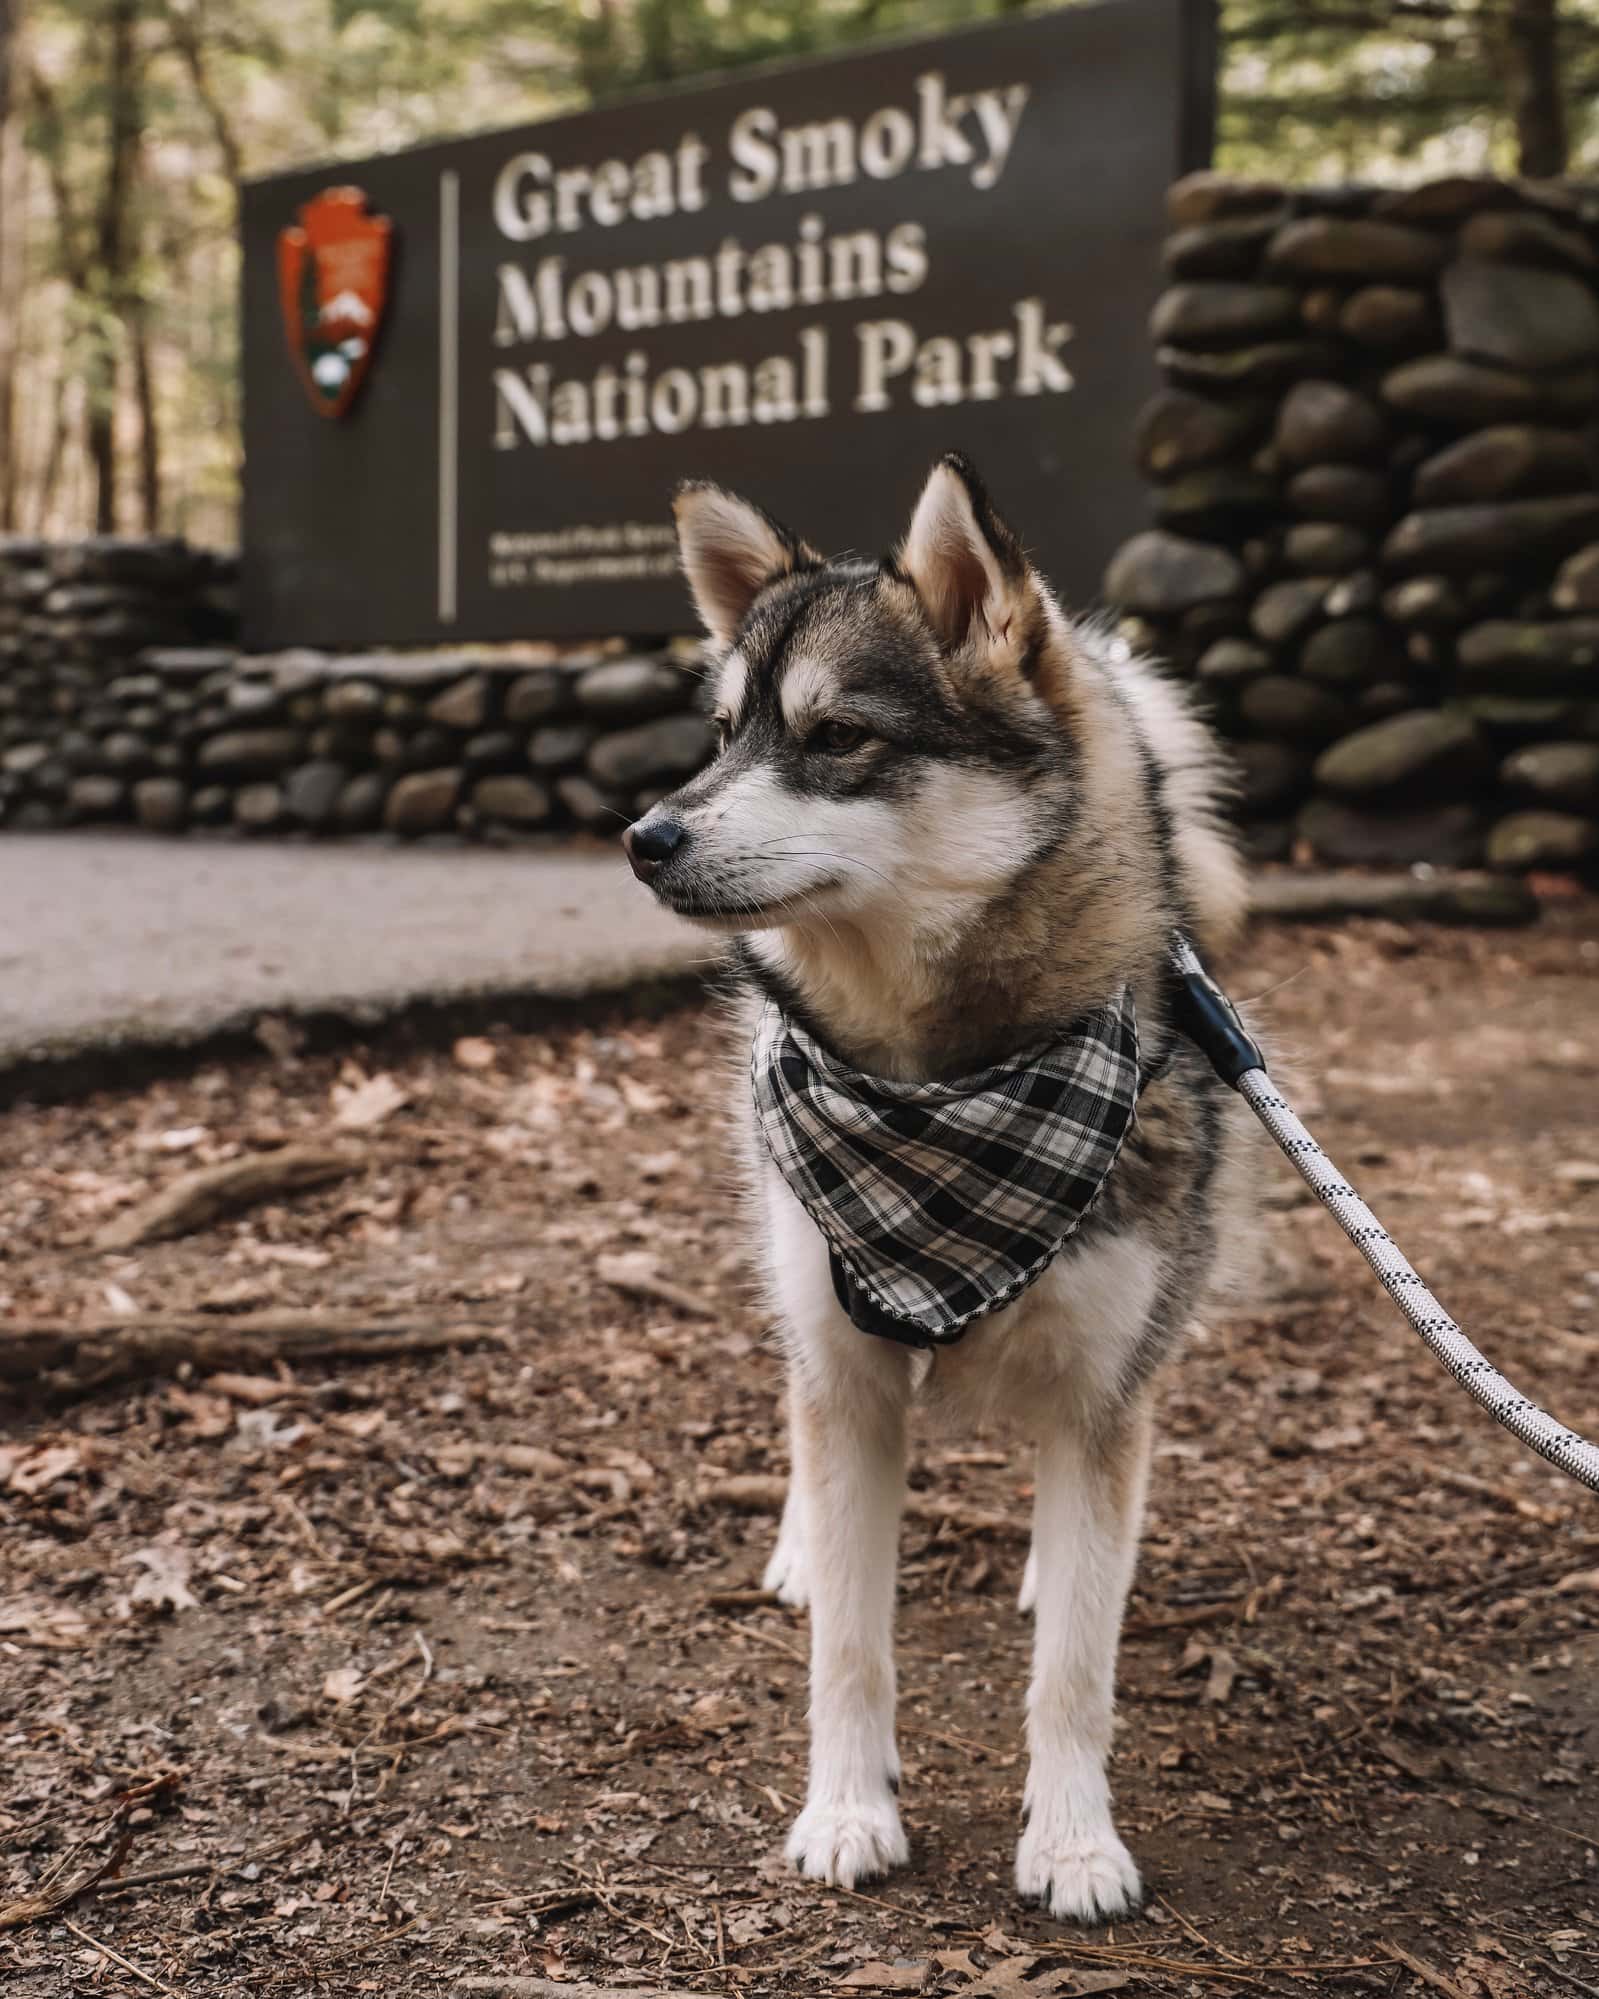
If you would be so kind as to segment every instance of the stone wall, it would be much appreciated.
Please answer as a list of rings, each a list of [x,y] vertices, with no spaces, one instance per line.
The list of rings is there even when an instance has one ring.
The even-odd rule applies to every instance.
[[[232,826],[248,832],[455,834],[502,841],[577,826],[610,833],[706,761],[712,736],[696,707],[698,646],[685,641],[651,654],[629,653],[619,641],[580,649],[533,646],[429,653],[240,655],[231,641],[236,625],[232,560],[175,543],[109,540],[62,546],[0,540],[0,826],[19,828],[130,821],[156,831]]]
[[[1106,597],[1126,611],[1129,634],[1190,676],[1237,753],[1250,844],[1259,856],[1589,869],[1599,864],[1599,194],[1459,178],[1402,192],[1293,190],[1204,174],[1171,189],[1166,289],[1151,320],[1165,387],[1145,409],[1135,443],[1159,525],[1125,544],[1107,570]]]

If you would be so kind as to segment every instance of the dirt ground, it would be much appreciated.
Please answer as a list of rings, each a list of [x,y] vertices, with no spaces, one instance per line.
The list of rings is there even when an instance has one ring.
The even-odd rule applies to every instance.
[[[998,1999],[1085,1993],[1599,1994],[1599,1518],[1590,1499],[1482,1418],[1397,1320],[1368,1273],[1261,1139],[1268,1245],[1255,1298],[1208,1320],[1166,1380],[1148,1529],[1123,1652],[1115,1791],[1152,1898],[1139,1919],[1084,1933],[1020,1907],[1011,1888],[1028,1631],[1016,1610],[1029,1462],[1004,1435],[920,1436],[903,1544],[900,1665],[909,1871],[857,1894],[798,1882],[779,1853],[804,1777],[804,1621],[757,1594],[785,1466],[776,1362],[743,1284],[721,1152],[719,1030],[702,1009],[646,1023],[299,1058],[292,1052],[0,1121],[0,1327],[204,1309],[221,1329],[266,1308],[396,1315],[480,1336],[461,1352],[184,1374],[10,1406],[0,1421],[0,1903],[120,1863],[97,1887],[0,1932],[0,1989],[11,1999],[73,1994],[432,1994],[497,1976],[740,1993],[918,1992]],[[1226,970],[1313,1079],[1301,1105],[1462,1321],[1516,1380],[1581,1429],[1599,1433],[1599,906],[1564,902],[1530,933],[1263,930]],[[358,1156],[358,1171],[165,1243],[101,1252],[94,1232],[163,1182],[233,1153],[334,1136]]]

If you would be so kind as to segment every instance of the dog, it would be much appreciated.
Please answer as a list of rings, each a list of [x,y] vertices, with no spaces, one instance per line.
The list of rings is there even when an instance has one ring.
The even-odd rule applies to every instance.
[[[749,502],[708,483],[685,484],[674,503],[682,568],[706,631],[718,756],[629,827],[623,840],[634,871],[666,907],[731,938],[744,1055],[756,1037],[758,1087],[738,1086],[741,1150],[760,1262],[786,1357],[793,1478],[765,1585],[811,1616],[810,1781],[786,1853],[805,1875],[850,1889],[908,1860],[898,1805],[893,1611],[909,1405],[919,1400],[944,1418],[1010,1421],[1037,1444],[1036,1499],[1020,1607],[1036,1614],[1017,1890],[1055,1916],[1102,1922],[1140,1903],[1140,1875],[1113,1822],[1107,1777],[1116,1650],[1144,1507],[1153,1381],[1216,1280],[1242,1204],[1238,1101],[1171,1024],[1166,957],[1175,929],[1213,950],[1235,935],[1245,908],[1244,878],[1220,817],[1225,785],[1218,749],[1177,689],[1098,624],[1069,619],[961,456],[932,469],[898,552],[880,562],[825,558]],[[789,1058],[797,1045],[847,1094],[851,1077],[898,1113],[997,1070],[1108,1003],[1124,994],[1136,1015],[1140,1094],[1111,1167],[1059,1249],[951,1339],[905,1344],[873,1277],[848,1269],[845,1239],[779,1168],[771,1120],[808,1102],[759,1103],[762,1021]]]

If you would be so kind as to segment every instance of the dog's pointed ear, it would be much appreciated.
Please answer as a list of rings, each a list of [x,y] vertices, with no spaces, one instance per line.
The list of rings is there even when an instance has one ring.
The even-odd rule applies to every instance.
[[[673,503],[681,565],[701,619],[711,637],[723,646],[731,643],[757,594],[774,580],[803,568],[819,566],[821,557],[753,504],[709,482],[687,482],[678,488]]]
[[[949,453],[934,468],[923,489],[897,562],[900,572],[912,583],[935,630],[946,647],[959,648],[973,635],[984,651],[1004,650],[1030,620],[1023,616],[1034,593],[1034,579],[1018,540],[994,509],[978,477],[961,453]]]

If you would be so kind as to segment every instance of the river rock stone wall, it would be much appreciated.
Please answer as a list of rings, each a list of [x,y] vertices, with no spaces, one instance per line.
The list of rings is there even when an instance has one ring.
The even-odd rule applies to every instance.
[[[707,760],[713,738],[698,709],[697,645],[686,641],[643,654],[614,641],[580,649],[545,646],[417,653],[241,655],[234,644],[236,577],[231,559],[173,542],[104,541],[58,546],[0,540],[0,827],[33,828],[128,821],[158,832],[231,827],[247,833],[462,835],[504,842],[564,828],[613,832]]]
[[[1151,318],[1164,387],[1144,410],[1134,448],[1151,483],[1156,525],[1122,546],[1104,586],[1133,641],[1163,655],[1188,678],[1236,751],[1249,844],[1258,855],[1346,863],[1487,862],[1509,870],[1599,868],[1599,193],[1458,177],[1405,191],[1298,190],[1201,173],[1170,190],[1166,288]]]

